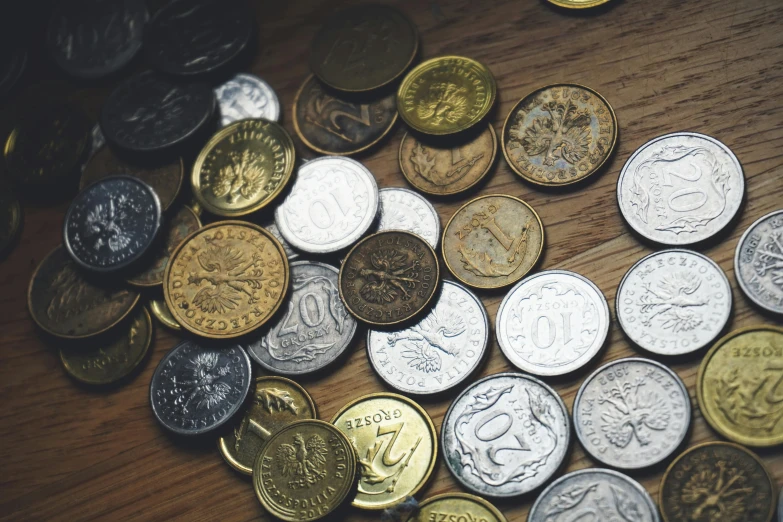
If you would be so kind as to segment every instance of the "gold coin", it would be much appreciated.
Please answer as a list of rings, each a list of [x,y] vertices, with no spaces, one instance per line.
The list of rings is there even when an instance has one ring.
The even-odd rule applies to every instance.
[[[479,123],[488,113],[494,104],[496,97],[496,85],[494,77],[487,67],[473,59],[456,56],[444,56],[425,61],[409,72],[400,85],[397,95],[397,107],[401,117],[410,127],[419,132],[432,135],[445,135],[461,132]]]
[[[241,420],[230,433],[221,437],[218,442],[219,449],[226,462],[239,472],[252,475],[253,465],[260,450],[269,439],[282,428],[294,421],[316,418],[316,408],[312,399],[305,389],[290,379],[274,376],[266,377],[257,377],[255,381],[255,391],[252,396],[250,405],[244,413]]]
[[[202,337],[224,339],[236,337],[253,331],[268,321],[281,305],[288,290],[290,276],[288,262],[283,248],[273,235],[261,227],[243,221],[221,221],[204,227],[185,238],[171,255],[165,271],[163,284],[165,301],[175,320],[185,329]]]
[[[523,179],[539,185],[558,186],[572,184],[587,178],[603,166],[613,151],[617,140],[618,126],[615,114],[610,104],[598,92],[583,86],[572,84],[558,84],[540,88],[519,101],[510,112],[505,121],[501,140],[504,155],[510,167]]]
[[[393,393],[375,393],[353,400],[335,414],[331,422],[346,435],[356,450],[360,475],[357,493],[352,505],[362,509],[377,510],[384,509],[397,504],[409,496],[414,496],[428,481],[434,468],[438,451],[437,433],[430,417],[423,408],[408,398]]]
[[[163,325],[172,330],[179,331],[182,329],[181,325],[175,320],[164,300],[153,299],[149,303],[150,309],[152,313]]]
[[[535,265],[542,251],[544,242],[544,231],[542,223],[536,211],[522,200],[508,195],[497,194],[481,196],[469,202],[456,211],[443,230],[442,252],[445,263],[454,276],[465,284],[478,288],[499,288],[515,283],[527,274]]]
[[[4,179],[0,178],[0,256],[3,256],[13,245],[22,227],[23,215],[22,207],[19,200],[9,185]]]
[[[489,172],[494,162],[497,149],[497,140],[495,132],[490,124],[487,128],[467,142],[449,147],[444,147],[423,142],[411,133],[406,133],[401,140],[399,152],[399,162],[401,170],[408,182],[421,192],[434,195],[453,195],[467,190],[479,183]]]
[[[152,335],[152,322],[148,312],[144,307],[140,305],[126,328],[115,330],[108,339],[102,337],[91,342],[86,346],[73,346],[61,347],[59,351],[62,364],[68,374],[76,380],[93,385],[104,385],[118,381],[133,372],[145,358],[151,343]]]
[[[222,129],[212,137],[199,154],[193,167],[191,180],[194,196],[203,208],[212,214],[229,217],[246,215],[265,207],[279,195],[290,179],[293,171],[295,156],[293,141],[285,129],[277,123],[261,119],[249,119],[238,121]]]
[[[356,456],[352,447],[345,435],[332,425],[321,420],[302,420],[286,425],[269,440],[259,453],[253,467],[253,481],[256,494],[263,507],[274,516],[288,522],[306,522],[320,519],[335,511],[354,489],[356,482]]]
[[[472,495],[461,493],[447,493],[428,498],[420,503],[416,511],[407,518],[406,522],[507,522],[505,516],[494,506],[485,499]]]
[[[715,430],[728,439],[747,446],[766,447],[783,444],[783,328],[769,325],[759,325],[733,331],[717,341],[704,358],[699,369],[697,384],[697,396],[700,408],[706,420]]]
[[[612,0],[547,0],[551,3],[559,7],[571,9],[583,9],[596,7],[607,3]]]
[[[139,300],[139,294],[131,290],[114,286],[97,286],[85,277],[63,247],[60,245],[48,254],[40,263],[33,274],[28,290],[28,307],[33,319],[42,330],[57,337],[72,339],[81,339],[97,335],[108,330],[127,316]]]

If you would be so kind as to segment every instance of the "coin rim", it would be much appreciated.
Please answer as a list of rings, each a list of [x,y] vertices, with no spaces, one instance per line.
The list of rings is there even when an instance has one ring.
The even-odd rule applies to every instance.
[[[547,0],[556,6],[568,9],[572,9],[576,10],[581,9],[586,9],[596,7],[610,2],[612,0],[594,0],[591,2],[584,4],[575,4],[571,3],[566,0]]]
[[[507,520],[500,510],[484,498],[471,494],[460,492],[449,492],[435,495],[426,499],[419,503],[418,510],[438,501],[453,499],[460,499],[470,501],[480,505],[489,511],[497,520],[497,522],[507,522]],[[414,512],[409,515],[405,520],[405,522],[414,522],[418,513]]]
[[[744,280],[741,276],[740,267],[740,252],[746,239],[755,228],[762,222],[776,215],[783,217],[783,209],[779,209],[768,213],[755,220],[751,225],[749,225],[740,238],[735,248],[734,263],[734,270],[735,278],[742,292],[749,301],[765,310],[778,315],[783,314],[783,306],[779,309],[772,308],[765,303],[759,301],[752,295]]]
[[[166,304],[165,299],[151,299],[149,302],[149,307],[152,315],[164,326],[168,328],[173,331],[181,331],[182,329],[181,325],[175,321],[173,323],[166,318],[159,310],[159,306],[158,303],[162,303],[168,310],[168,305]],[[173,320],[173,314],[170,314],[172,318]]]
[[[277,94],[268,82],[256,75],[245,72],[238,72],[220,84],[214,87],[213,90],[217,103],[217,108],[219,112],[221,107],[220,99],[218,91],[227,83],[238,78],[242,78],[250,82],[262,85],[261,89],[267,91],[267,94],[272,94],[269,98],[274,108],[273,112],[274,117],[269,119],[261,117],[253,118],[248,119],[262,119],[274,122],[279,124],[281,113],[281,105]],[[220,111],[219,123],[221,129],[239,121],[243,119],[233,121],[227,125],[222,125],[222,119],[223,115]]]
[[[441,234],[441,223],[439,214],[431,202],[415,191],[412,190],[405,187],[385,187],[379,189],[379,205],[378,218],[379,220],[377,232],[394,230],[403,231],[408,231],[410,230],[395,228],[381,229],[380,226],[381,211],[382,207],[381,197],[381,193],[399,191],[407,193],[424,205],[434,218],[435,222],[435,238],[434,243],[429,244],[437,251],[440,241],[439,241]]]

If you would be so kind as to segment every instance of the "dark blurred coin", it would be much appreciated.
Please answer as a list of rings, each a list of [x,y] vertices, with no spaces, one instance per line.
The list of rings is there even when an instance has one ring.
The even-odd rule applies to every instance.
[[[8,94],[22,75],[26,67],[28,55],[27,50],[19,46],[8,45],[4,45],[0,52],[0,97]]]

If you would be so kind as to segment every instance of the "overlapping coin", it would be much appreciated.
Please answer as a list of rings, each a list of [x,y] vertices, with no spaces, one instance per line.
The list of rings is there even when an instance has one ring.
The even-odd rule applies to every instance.
[[[426,199],[412,191],[401,188],[385,188],[379,190],[378,231],[393,230],[404,230],[414,233],[423,238],[434,248],[438,247],[441,235],[440,217],[434,207]]]
[[[451,522],[508,522],[503,514],[494,506],[483,498],[463,493],[447,493],[428,498],[418,504],[418,508],[404,522],[429,522],[441,520]]]
[[[763,309],[773,313],[783,314],[783,210],[776,210],[758,219],[747,229],[737,244],[734,262],[735,275],[742,291],[752,302]]]
[[[149,302],[150,311],[157,320],[167,328],[176,331],[180,331],[182,328],[180,324],[175,320],[164,299],[151,299]]]
[[[277,95],[270,85],[259,77],[245,73],[238,73],[222,84],[215,88],[215,95],[219,106],[221,125],[224,127],[242,119],[262,119],[277,122],[280,116],[280,105]]]

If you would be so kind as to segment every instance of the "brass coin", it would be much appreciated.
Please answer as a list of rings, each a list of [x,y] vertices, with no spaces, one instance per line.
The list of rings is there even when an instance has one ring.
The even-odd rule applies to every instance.
[[[230,433],[221,437],[218,441],[219,451],[228,464],[241,473],[252,475],[253,465],[260,450],[270,438],[282,428],[292,422],[299,420],[316,418],[316,408],[312,399],[305,389],[292,380],[276,376],[256,377],[255,389],[251,402],[241,419]]]
[[[221,221],[204,227],[185,238],[171,255],[165,271],[163,285],[165,301],[175,320],[188,331],[203,337],[221,339],[233,338],[253,331],[268,321],[281,305],[288,290],[290,276],[288,262],[282,246],[270,233],[261,227],[243,221]]]
[[[428,60],[418,65],[403,79],[397,94],[397,108],[404,122],[416,131],[432,135],[445,135],[461,132],[479,123],[488,113],[495,102],[497,91],[494,77],[487,67],[473,59],[456,56],[444,56]]]
[[[434,195],[453,195],[467,190],[481,181],[488,173],[494,162],[497,149],[497,137],[491,125],[487,125],[486,129],[468,142],[449,148],[439,147],[424,143],[410,133],[406,133],[401,140],[399,152],[399,162],[401,170],[407,181],[419,191]]]
[[[418,509],[407,518],[406,522],[507,522],[505,516],[493,505],[483,498],[463,493],[447,493],[428,498],[419,504]]]
[[[165,300],[154,299],[149,301],[150,310],[155,317],[165,326],[170,329],[176,331],[180,331],[182,328],[180,324],[176,321],[167,306]]]
[[[775,509],[775,487],[771,477],[760,459],[750,451],[738,445],[724,442],[709,442],[692,447],[673,461],[665,473],[660,486],[659,500],[663,522],[770,522]]]
[[[366,150],[380,141],[392,128],[397,119],[397,110],[394,93],[362,104],[325,92],[316,78],[310,75],[300,88],[295,97],[293,109],[293,121],[295,132],[305,145],[317,152],[330,155],[350,155]]]
[[[583,9],[596,7],[607,3],[612,0],[547,0],[552,4],[561,7],[571,9]]]
[[[113,332],[111,338],[96,340],[93,345],[74,347],[61,347],[59,351],[62,364],[67,373],[76,380],[93,385],[104,385],[118,381],[133,372],[144,359],[150,347],[152,336],[152,322],[149,314],[144,307],[140,305],[127,327]]]
[[[312,41],[310,53],[310,64],[313,71],[323,83],[335,89],[351,92],[368,91],[387,85],[401,76],[415,58],[418,48],[418,34],[412,22],[398,10],[384,5],[364,5],[341,10],[328,19]]]
[[[33,319],[40,328],[54,336],[71,339],[81,339],[97,335],[106,331],[118,323],[128,315],[140,298],[137,292],[127,289],[111,286],[96,286],[84,277],[77,266],[62,246],[58,246],[44,258],[33,273],[28,290],[28,307]]]
[[[759,325],[733,331],[717,341],[704,358],[699,369],[697,384],[697,396],[700,408],[706,420],[715,430],[728,439],[747,446],[766,447],[783,444],[783,328],[769,325]]]
[[[445,263],[454,276],[465,284],[478,288],[499,288],[515,283],[527,274],[535,265],[542,251],[544,242],[544,229],[538,214],[525,202],[512,196],[498,194],[481,196],[472,200],[457,210],[447,224],[443,233],[442,250]]]
[[[558,84],[540,88],[519,101],[510,112],[505,121],[501,140],[504,155],[510,167],[524,179],[538,185],[559,186],[572,184],[587,178],[603,166],[613,151],[617,140],[618,126],[615,114],[610,104],[597,92],[589,88],[574,84]]]
[[[428,481],[434,468],[438,450],[437,433],[430,417],[422,407],[406,397],[390,393],[375,393],[353,400],[335,414],[331,422],[346,435],[355,449],[358,457],[359,484],[353,506],[363,509],[376,510],[385,509],[399,503],[409,496],[414,496]]]
[[[424,239],[412,233],[395,230],[376,233],[362,240],[351,249],[340,268],[339,285],[340,296],[349,312],[357,318],[371,325],[393,325],[411,318],[426,309],[437,289],[439,280],[439,264],[434,250]]]
[[[0,178],[0,256],[4,255],[14,243],[22,227],[23,215],[22,207],[19,200],[7,182]]]
[[[275,517],[288,522],[308,522],[325,517],[337,509],[354,489],[356,482],[356,455],[350,443],[343,433],[331,424],[318,420],[301,420],[287,425],[275,434],[260,451],[253,467],[253,483],[256,494],[263,507]]]

